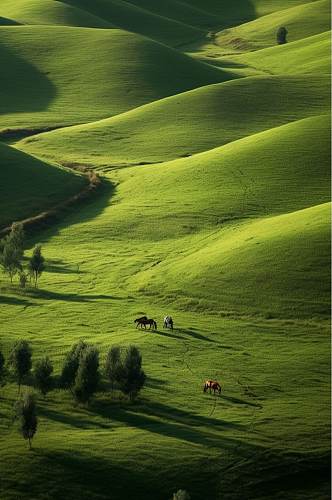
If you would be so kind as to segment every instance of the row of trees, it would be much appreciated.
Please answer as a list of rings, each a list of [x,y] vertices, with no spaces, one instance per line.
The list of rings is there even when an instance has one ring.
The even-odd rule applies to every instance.
[[[32,372],[32,350],[30,344],[25,340],[20,340],[15,343],[6,364],[4,356],[0,350],[0,384],[4,385],[10,373],[14,376],[18,386],[18,392],[20,393],[22,384],[32,374],[33,384],[44,396],[53,388],[69,389],[78,403],[88,403],[100,386],[102,375],[100,369],[99,352],[96,346],[80,341],[72,346],[65,358],[60,377],[57,383],[52,375],[54,370],[52,362],[47,356],[37,361]],[[123,352],[119,346],[113,346],[108,351],[103,372],[110,384],[111,390],[117,389],[124,393],[131,401],[135,400],[145,383],[146,375],[142,368],[142,356],[137,346],[130,346]]]
[[[13,283],[13,279],[17,275],[19,279],[19,284],[24,289],[28,281],[32,282],[35,287],[37,287],[39,279],[45,268],[45,260],[41,251],[41,245],[36,245],[30,258],[27,263],[24,257],[24,245],[25,235],[22,223],[14,223],[11,228],[10,232],[7,236],[0,240],[0,265],[5,273],[9,276],[10,282]]]
[[[5,385],[10,373],[14,376],[18,386],[19,398],[15,406],[15,416],[20,419],[20,427],[23,438],[28,440],[30,449],[32,440],[37,430],[36,397],[29,389],[21,397],[21,386],[23,382],[27,382],[29,376],[33,378],[33,385],[45,396],[51,389],[56,388],[68,389],[73,395],[77,403],[88,404],[100,386],[102,375],[100,371],[99,352],[95,346],[82,341],[74,344],[66,356],[58,383],[53,376],[53,365],[49,358],[45,357],[36,362],[32,371],[32,350],[30,344],[23,339],[15,343],[6,363],[3,353],[0,350],[0,386]],[[136,399],[146,380],[146,376],[142,368],[142,357],[137,347],[129,346],[123,353],[119,346],[110,348],[107,354],[104,373],[110,383],[112,392],[116,388],[122,391],[132,401]]]

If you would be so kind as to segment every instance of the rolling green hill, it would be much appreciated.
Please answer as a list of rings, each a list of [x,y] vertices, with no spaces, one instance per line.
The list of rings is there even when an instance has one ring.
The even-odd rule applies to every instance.
[[[109,119],[37,135],[20,143],[19,147],[39,155],[63,161],[75,161],[79,158],[83,162],[95,165],[112,166],[163,161],[183,156],[187,156],[225,144],[246,136],[299,119],[324,113],[329,103],[329,93],[327,77],[311,75],[304,86],[302,77],[274,77],[255,77],[207,86],[155,102]],[[278,101],[277,112],[274,107]]]
[[[11,147],[0,143],[0,174],[1,178],[0,189],[0,228],[5,227],[14,221],[33,216],[48,208],[52,207],[77,193],[86,182],[83,176],[72,173],[68,170],[38,160],[32,156],[26,154]]]
[[[1,102],[2,127],[28,128],[54,126],[85,122],[110,116],[163,97],[211,83],[215,83],[230,78],[228,74],[197,62],[184,55],[157,43],[124,31],[63,27],[20,26],[16,27],[2,27],[0,31],[1,50],[0,55],[1,66],[9,68],[1,82],[0,90],[7,98]],[[87,73],[86,69],[92,65],[95,71]]]
[[[253,21],[219,33],[216,38],[216,44],[224,49],[225,52],[236,51],[244,52],[249,51],[256,50],[276,45],[276,33],[279,26],[286,26],[288,31],[287,40],[291,42],[325,32],[330,29],[330,2],[327,0],[320,0],[314,2],[308,3],[284,10],[265,16]]]
[[[39,242],[47,264],[37,287],[20,288],[16,275],[12,285],[0,266],[0,349],[7,361],[15,340],[28,339],[33,350],[33,364],[47,354],[54,364],[54,379],[57,383],[66,353],[80,338],[96,345],[100,352],[101,385],[88,405],[76,405],[70,392],[56,387],[44,398],[33,385],[33,374],[24,380],[22,391],[33,390],[37,398],[38,428],[30,453],[12,413],[19,395],[13,371],[8,374],[6,386],[0,385],[0,500],[170,500],[176,490],[186,489],[192,500],[328,500],[330,496],[330,154],[328,14],[326,0],[3,0],[0,4],[0,137],[8,144],[0,143],[0,226],[39,213],[79,192],[87,180],[60,165],[89,165],[100,172],[104,185],[89,202],[74,206],[53,223],[27,234],[25,258]],[[147,382],[134,404],[109,385],[103,372],[107,351],[113,345],[140,347]],[[156,331],[135,329],[134,319],[145,314],[158,323]],[[289,28],[289,44],[273,47],[276,28],[282,23]],[[202,391],[206,379],[217,379],[223,387],[218,397]],[[164,315],[173,315],[175,331],[162,328]]]
[[[330,32],[326,32],[284,45],[269,48],[239,56],[232,58],[236,62],[243,63],[247,65],[271,74],[318,74],[330,74],[330,66],[331,62],[330,51]]]
[[[199,29],[179,21],[162,16],[149,11],[124,0],[95,0],[92,2],[89,0],[62,0],[64,3],[81,8],[95,15],[100,16],[107,21],[124,30],[135,32],[171,46],[175,46],[190,42],[200,38],[205,34]]]
[[[329,241],[330,233],[330,205],[326,204],[292,213],[265,219],[234,228],[222,230],[204,241],[203,247],[191,253],[187,249],[185,258],[171,259],[167,263],[137,276],[135,280],[140,289],[149,292],[153,291],[164,302],[175,296],[177,302],[180,295],[189,308],[200,310],[210,309],[227,313],[239,314],[248,308],[251,313],[266,314],[271,318],[282,317],[308,317],[325,315],[329,317],[330,284],[329,277],[330,249]],[[254,288],[259,288],[259,294],[253,295]],[[164,279],[165,274],[169,278],[165,287]]]
[[[266,131],[191,157],[157,165],[144,166],[112,172],[111,178],[119,182],[118,193],[120,203],[116,203],[112,211],[112,217],[115,223],[113,230],[116,236],[134,234],[140,238],[154,240],[179,237],[209,228],[219,230],[221,226],[247,218],[294,211],[329,201],[329,116],[322,116],[302,120]]]
[[[79,8],[76,8],[54,0],[18,0],[14,2],[10,0],[3,0],[1,3],[1,12],[4,16],[14,20],[19,24],[47,25],[78,26],[87,27],[106,28],[111,27],[110,23]]]

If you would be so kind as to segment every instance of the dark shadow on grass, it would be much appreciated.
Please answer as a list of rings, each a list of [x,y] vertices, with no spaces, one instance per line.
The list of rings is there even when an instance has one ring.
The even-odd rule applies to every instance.
[[[167,381],[151,377],[147,377],[147,379],[145,385],[148,387],[154,388],[158,388],[162,386],[167,384]]]
[[[220,397],[225,400],[235,404],[245,405],[260,408],[262,408],[262,405],[252,402],[253,401],[243,400],[235,397],[222,395]]]
[[[106,401],[94,400],[91,404],[88,411],[93,414],[97,414],[105,418],[111,418],[111,419],[131,427],[136,427],[154,433],[187,441],[191,443],[207,446],[229,448],[231,449],[239,443],[237,439],[220,434],[220,431],[234,430],[245,431],[245,426],[219,419],[192,414],[182,410],[177,409],[161,403],[151,402],[144,404],[129,404],[113,405]]]
[[[103,212],[110,203],[116,188],[112,182],[104,178],[103,177],[102,183],[94,195],[77,203],[61,213],[58,218],[48,223],[44,226],[40,226],[37,230],[32,232],[29,239],[29,245],[32,246],[39,243],[46,244],[50,238],[58,235],[61,230],[77,224],[83,223],[93,219]]]
[[[59,423],[73,427],[83,429],[87,429],[98,428],[107,429],[111,427],[111,424],[104,424],[99,422],[92,418],[90,419],[85,418],[83,412],[82,414],[74,413],[76,414],[71,414],[60,412],[45,406],[38,405],[38,409],[39,415]]]
[[[178,331],[187,335],[189,335],[193,338],[204,341],[214,343],[216,343],[216,341],[205,336],[197,332],[193,329],[179,329]]]
[[[79,294],[71,294],[59,293],[47,290],[37,289],[32,289],[32,288],[28,290],[27,289],[26,294],[31,297],[42,300],[66,301],[71,302],[96,302],[102,300],[108,301],[119,300],[123,300],[128,297],[118,297],[110,295],[100,294],[93,295]]]
[[[60,259],[54,259],[52,260],[48,259],[46,263],[46,271],[50,273],[69,274],[85,274],[85,272],[80,270],[78,264],[76,265],[72,265],[64,263],[64,261]]]
[[[173,334],[175,333],[170,333],[170,331],[168,330],[153,330],[152,332],[153,334],[157,334],[163,337],[167,337],[177,339],[182,339],[182,337],[178,335]]]
[[[8,305],[27,306],[35,306],[36,304],[28,300],[21,298],[9,296],[4,296],[0,294],[0,305],[3,304]]]

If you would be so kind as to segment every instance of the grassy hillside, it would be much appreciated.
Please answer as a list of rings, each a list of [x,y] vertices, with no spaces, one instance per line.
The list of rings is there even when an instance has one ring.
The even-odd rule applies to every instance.
[[[197,28],[176,20],[156,14],[145,9],[123,0],[95,0],[92,2],[89,0],[61,0],[66,4],[81,8],[95,15],[101,16],[104,19],[122,29],[141,34],[148,37],[171,46],[175,46],[190,42],[203,37],[203,32]]]
[[[310,118],[269,130],[192,157],[158,165],[140,167],[112,172],[111,178],[120,183],[116,200],[121,201],[113,206],[112,216],[116,223],[113,229],[109,228],[116,236],[133,234],[143,239],[175,238],[209,228],[218,230],[225,225],[247,218],[294,211],[329,201],[329,120],[328,116]]]
[[[324,500],[330,499],[330,326],[329,322],[330,212],[330,138],[327,33],[315,34],[325,29],[326,0],[164,0],[3,0],[0,7],[0,64],[5,70],[0,79],[0,134],[10,145],[0,144],[0,225],[36,213],[80,190],[85,179],[57,165],[61,162],[88,163],[104,176],[103,189],[88,203],[83,203],[51,226],[27,236],[25,256],[29,257],[35,244],[41,242],[47,265],[37,288],[12,285],[0,269],[0,348],[7,360],[14,341],[22,338],[31,342],[34,363],[46,354],[53,360],[57,380],[67,351],[81,338],[98,346],[103,383],[88,405],[76,405],[70,392],[54,388],[45,398],[32,385],[32,377],[23,381],[37,393],[38,430],[30,453],[12,416],[18,389],[12,372],[0,393],[0,500],[169,500],[177,489],[186,489],[193,500]],[[116,391],[112,394],[103,369],[109,346],[125,348],[132,343],[140,348],[147,381],[135,404]],[[268,48],[279,21],[291,27],[288,45]],[[134,318],[146,314],[159,323],[155,332],[135,329]],[[213,34],[228,28],[229,38],[241,38],[243,54],[231,54],[237,43],[227,38],[225,47]],[[223,385],[220,397],[202,392],[204,380],[215,378]],[[166,313],[174,317],[175,331],[161,328]],[[13,20],[27,25],[7,26]],[[200,62],[205,53],[208,64]]]
[[[161,2],[156,2],[153,0],[129,0],[130,3],[149,11],[153,12],[164,17],[173,19],[180,22],[206,30],[210,29],[214,26],[219,26],[222,19],[212,12],[210,13],[194,6],[188,3],[185,3],[181,0],[169,0]]]
[[[86,182],[84,178],[69,171],[56,166],[38,160],[32,156],[26,154],[11,147],[0,143],[0,174],[1,178],[0,189],[0,228],[10,224],[15,220],[19,220],[36,215],[42,211],[55,205],[65,200],[79,191]]]
[[[277,74],[330,74],[330,66],[331,62],[330,53],[330,32],[326,32],[284,45],[265,49],[256,52],[234,57],[234,62],[242,63],[268,73]]]
[[[10,0],[3,0],[1,3],[1,14],[9,18],[14,20],[19,24],[76,26],[81,26],[101,28],[106,28],[111,27],[110,23],[79,8],[76,8],[54,0],[18,0],[14,2]]]
[[[63,27],[1,27],[0,32],[1,43],[0,56],[1,65],[8,68],[0,85],[1,91],[7,98],[1,103],[2,127],[28,128],[48,126],[56,126],[83,122],[113,115],[154,100],[204,85],[221,81],[230,77],[227,74],[192,60],[188,57],[157,43],[135,35],[118,30],[104,30]],[[86,72],[93,64],[94,72]]]
[[[187,250],[183,258],[171,258],[165,263],[134,278],[141,291],[154,292],[164,301],[175,296],[178,302],[180,294],[189,309],[203,310],[208,308],[229,313],[237,314],[249,309],[250,313],[265,314],[271,318],[282,316],[307,317],[329,315],[330,285],[329,273],[330,253],[330,205],[326,204],[292,213],[265,219],[234,228],[222,230],[204,241],[203,247],[193,251]],[[259,294],[253,294],[253,290],[259,288]],[[164,279],[165,274],[168,278],[166,285]]]
[[[287,38],[289,42],[300,40],[307,37],[322,33],[330,29],[330,2],[327,0],[320,0],[314,2],[308,3],[284,10],[265,16],[253,21],[228,30],[223,31],[217,35],[216,40],[217,47],[222,47],[225,52],[236,51],[244,52],[249,51],[256,50],[276,45],[276,33],[279,26],[286,26],[288,33]]]
[[[109,119],[37,135],[20,143],[19,147],[39,155],[64,161],[81,161],[95,165],[113,166],[163,161],[183,156],[187,156],[222,145],[252,134],[295,120],[324,113],[328,106],[330,96],[327,77],[310,76],[305,86],[301,77],[255,77],[207,86],[155,102]],[[275,108],[278,101],[277,114]]]

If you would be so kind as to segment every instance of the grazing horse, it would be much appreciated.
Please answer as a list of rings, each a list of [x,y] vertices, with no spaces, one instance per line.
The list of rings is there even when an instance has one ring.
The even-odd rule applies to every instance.
[[[206,392],[209,390],[210,394],[212,389],[214,393],[214,395],[217,391],[220,395],[221,391],[221,385],[216,381],[211,380],[207,380],[204,385],[203,391]]]
[[[149,319],[145,317],[143,317],[138,319],[134,321],[137,322],[137,326],[139,326],[142,328],[146,329],[146,325],[149,325],[150,328],[148,329],[156,330],[157,328],[157,324],[154,319]]]
[[[167,315],[164,319],[163,327],[166,328],[170,327],[172,331],[173,329],[173,321],[172,317]]]
[[[142,328],[142,323],[143,321],[147,321],[149,319],[145,316],[143,316],[134,320],[134,323],[136,323],[136,327],[137,329],[140,324]]]

